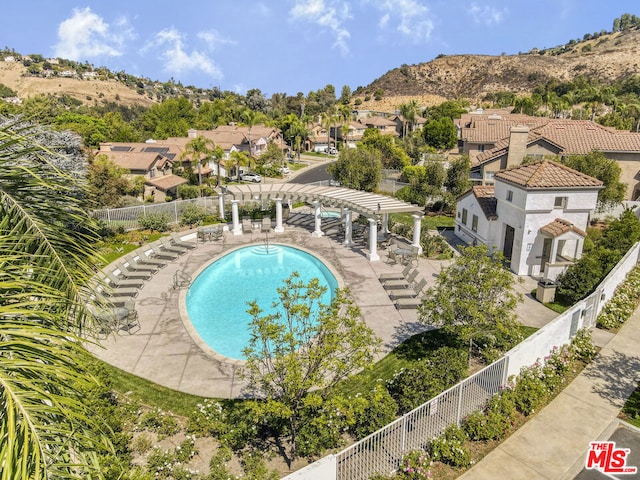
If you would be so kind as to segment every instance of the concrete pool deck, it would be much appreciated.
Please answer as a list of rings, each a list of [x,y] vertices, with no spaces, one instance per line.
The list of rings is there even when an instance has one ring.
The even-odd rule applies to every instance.
[[[120,332],[89,348],[97,357],[118,368],[166,387],[205,397],[222,398],[243,397],[245,384],[239,374],[243,362],[224,359],[206,352],[198,346],[183,321],[180,310],[180,296],[185,291],[173,288],[174,275],[179,272],[192,276],[204,265],[217,256],[239,246],[264,243],[265,235],[258,229],[251,234],[233,235],[228,231],[222,240],[203,243],[171,262],[146,281],[135,300],[141,326],[140,330],[132,334]],[[377,278],[384,272],[400,272],[402,265],[387,265],[385,249],[379,252],[381,261],[368,262],[364,244],[345,247],[338,237],[328,234],[322,237],[312,237],[309,223],[305,225],[304,216],[300,216],[301,221],[286,224],[283,233],[269,233],[269,241],[299,247],[313,252],[341,276],[341,281],[348,287],[366,322],[384,344],[379,359],[407,338],[428,328],[417,321],[417,311],[413,309],[397,310]],[[557,315],[527,294],[535,287],[535,281],[526,278],[517,288],[524,296],[524,302],[518,307],[519,317],[528,325],[541,327]],[[427,280],[427,287],[434,284],[441,267],[451,262],[419,258],[419,276]]]

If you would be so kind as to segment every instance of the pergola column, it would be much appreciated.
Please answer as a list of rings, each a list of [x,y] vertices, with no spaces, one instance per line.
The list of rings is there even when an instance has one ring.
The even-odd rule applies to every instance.
[[[312,232],[312,237],[322,237],[324,234],[321,229],[321,205],[319,201],[313,201],[314,210],[314,214],[315,226],[314,232]]]
[[[284,232],[284,229],[282,223],[282,216],[283,210],[282,203],[283,199],[281,198],[277,198],[275,199],[276,205],[276,225],[274,229],[275,232],[278,233]]]
[[[225,207],[224,198],[224,194],[221,193],[218,198],[219,204],[219,216],[221,220],[225,220],[225,212],[224,205]]]
[[[367,256],[370,261],[377,261],[381,259],[377,253],[377,222],[376,218],[368,218],[369,224],[369,253]]]
[[[422,254],[422,248],[420,243],[421,233],[421,225],[422,215],[413,214],[413,218],[414,222],[413,233],[413,241],[412,246],[419,248],[417,253]]]
[[[386,233],[384,234],[390,233],[388,226],[389,214],[387,213],[383,213],[381,219],[381,232]]]
[[[239,200],[232,200],[232,231],[233,235],[242,235],[242,230],[241,225],[239,219],[239,210],[238,206]]]
[[[344,224],[345,236],[343,244],[349,247],[353,245],[352,236],[353,229],[352,218],[352,212],[349,208],[344,208],[343,211]]]

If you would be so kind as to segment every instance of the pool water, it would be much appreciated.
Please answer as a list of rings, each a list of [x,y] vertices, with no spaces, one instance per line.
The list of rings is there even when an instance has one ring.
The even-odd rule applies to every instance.
[[[321,301],[326,304],[330,303],[338,286],[336,278],[322,262],[311,254],[295,248],[283,245],[254,245],[235,250],[217,260],[202,271],[192,283],[186,294],[186,308],[191,323],[203,341],[217,353],[232,359],[245,360],[242,351],[248,344],[250,338],[249,323],[252,317],[246,312],[249,308],[247,302],[255,300],[263,311],[262,316],[274,313],[273,303],[279,301],[277,290],[294,271],[299,273],[301,281],[307,282],[314,278],[318,278],[321,285],[327,287],[327,291]]]

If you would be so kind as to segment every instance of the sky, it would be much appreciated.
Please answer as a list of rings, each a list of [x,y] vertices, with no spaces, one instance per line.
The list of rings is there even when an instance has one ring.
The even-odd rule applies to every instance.
[[[275,93],[306,94],[332,84],[339,96],[345,84],[354,90],[359,86],[366,86],[393,68],[430,61],[440,54],[515,54],[537,48],[548,48],[581,38],[586,34],[612,29],[613,20],[625,13],[640,15],[640,3],[636,0],[294,0],[176,0],[97,0],[80,3],[76,0],[16,0],[2,3],[1,45],[24,55],[37,53],[47,57],[59,57],[165,82],[171,79],[186,86],[227,90],[243,94],[250,89],[259,89],[267,98]]]

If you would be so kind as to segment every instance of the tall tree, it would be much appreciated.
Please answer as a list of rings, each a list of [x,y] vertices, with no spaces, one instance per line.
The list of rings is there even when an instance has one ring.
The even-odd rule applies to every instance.
[[[254,111],[249,109],[245,109],[241,115],[243,122],[247,125],[248,129],[249,154],[252,158],[254,156],[251,133],[253,127],[256,123],[258,118],[258,113]]]
[[[468,155],[464,155],[453,161],[452,161],[447,171],[446,179],[444,185],[446,187],[447,191],[456,196],[460,195],[465,192],[471,187],[470,172],[471,163]]]
[[[360,148],[350,149],[342,150],[337,160],[331,163],[327,166],[327,170],[332,176],[336,180],[346,187],[349,188],[371,192],[376,190],[381,180],[382,164],[380,152],[374,149]]]
[[[86,193],[81,181],[85,171],[79,138],[63,132],[57,133],[3,119],[0,123],[0,425],[1,478],[6,479],[61,479],[100,478],[100,472],[92,454],[100,439],[95,437],[90,427],[100,421],[83,408],[82,390],[95,382],[85,371],[83,365],[83,351],[78,334],[90,332],[91,324],[86,314],[87,292],[94,273],[93,262],[96,242],[94,226],[86,214],[83,202]]]
[[[202,165],[209,162],[214,153],[216,146],[213,140],[205,138],[201,136],[197,136],[191,139],[185,146],[184,150],[180,156],[181,161],[189,157],[192,166],[196,162],[198,175],[198,185],[202,186]]]
[[[514,291],[515,278],[503,265],[503,258],[498,252],[490,255],[485,245],[464,248],[453,264],[442,269],[435,285],[427,290],[418,311],[420,321],[426,324],[443,328],[455,335],[470,346],[486,344],[486,348],[504,348],[520,338],[515,310],[517,305],[521,300],[521,295]]]
[[[304,283],[295,271],[277,290],[278,298],[276,313],[266,315],[256,302],[252,302],[248,311],[252,318],[250,323],[251,337],[249,345],[244,351],[247,360],[244,372],[251,386],[267,398],[269,409],[288,419],[292,447],[289,458],[295,458],[297,447],[297,434],[304,419],[301,415],[305,398],[312,389],[326,395],[340,381],[357,371],[371,364],[375,352],[380,342],[369,327],[362,321],[360,312],[346,290],[337,290],[334,298],[329,305],[322,303],[322,297],[326,290],[316,278]]]
[[[585,155],[578,155],[566,157],[563,161],[565,165],[602,181],[605,187],[598,192],[598,204],[600,209],[607,208],[620,203],[624,198],[626,190],[626,185],[620,182],[621,168],[615,160],[608,159],[602,152],[595,151]]]

